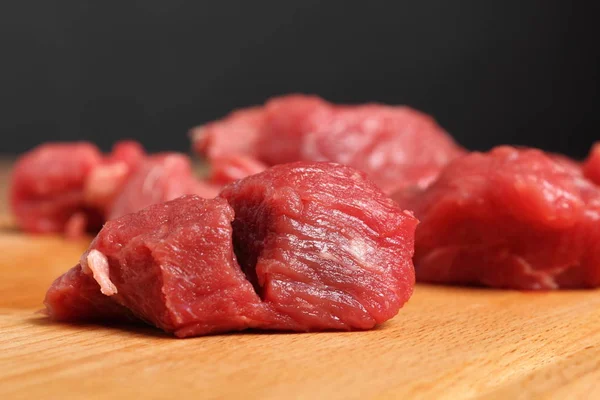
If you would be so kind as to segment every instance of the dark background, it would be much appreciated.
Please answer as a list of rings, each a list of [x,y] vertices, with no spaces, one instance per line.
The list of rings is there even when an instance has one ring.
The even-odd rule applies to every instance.
[[[110,2],[37,0],[0,3],[0,130],[2,136],[1,153],[21,152],[43,141],[89,139],[108,149],[112,142],[124,136],[141,140],[150,150],[187,150],[187,128],[226,114],[232,108],[261,103],[270,96],[290,92],[316,93],[336,103],[374,101],[411,105],[434,115],[461,143],[476,150],[502,143],[526,144],[583,157],[593,140],[600,139],[598,90],[600,32],[598,2],[542,1],[389,1],[385,2],[283,1],[199,1],[157,0]]]

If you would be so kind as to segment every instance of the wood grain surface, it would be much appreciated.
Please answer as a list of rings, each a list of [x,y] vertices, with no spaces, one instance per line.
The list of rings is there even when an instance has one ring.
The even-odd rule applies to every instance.
[[[290,334],[253,332],[188,339],[174,339],[150,327],[79,325],[55,324],[38,314],[45,291],[55,277],[76,263],[88,241],[68,242],[56,237],[33,237],[6,228],[0,234],[0,391],[0,398],[63,399],[81,398],[98,399],[172,398],[217,399],[223,398],[276,399],[370,399],[421,398],[444,399],[488,398],[493,399],[533,398],[600,399],[600,291],[571,291],[547,293],[532,293],[418,285],[414,296],[397,317],[372,332]]]
[[[13,164],[13,159],[6,157],[0,157],[0,228],[9,226],[11,225],[7,199],[8,185],[9,185],[11,168]]]

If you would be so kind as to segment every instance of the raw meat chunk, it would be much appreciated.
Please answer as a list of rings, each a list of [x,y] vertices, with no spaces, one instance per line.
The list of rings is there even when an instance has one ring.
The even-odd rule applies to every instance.
[[[258,134],[257,145],[258,158],[269,165],[273,165],[303,160],[313,160],[309,158],[304,158],[303,150],[306,135],[316,130],[320,125],[328,122],[333,112],[333,106],[316,96],[294,94],[271,99],[264,105],[264,123],[262,131]]]
[[[112,151],[106,159],[106,161],[113,162],[123,162],[131,168],[135,168],[146,156],[146,152],[143,146],[138,142],[130,140],[123,140],[116,143],[113,147]]]
[[[254,174],[264,171],[268,167],[264,164],[251,157],[243,155],[233,155],[231,156],[222,156],[216,157],[211,161],[209,179],[210,183],[217,185],[225,185]]]
[[[303,132],[319,123],[318,118],[328,106],[326,102],[315,96],[291,95],[269,100],[264,107],[251,107],[232,112],[223,119],[192,129],[190,133],[195,151],[207,159],[211,167],[211,181],[220,184],[227,184],[250,175],[260,172],[270,165],[300,160],[300,150]]]
[[[203,199],[197,196],[185,196],[173,201],[152,206],[142,211],[108,222],[82,257],[80,265],[55,282],[46,296],[46,305],[52,318],[60,320],[77,320],[79,315],[85,318],[104,317],[108,320],[123,316],[122,309],[128,310],[139,318],[167,331],[182,337],[268,326],[283,329],[290,325],[285,323],[289,318],[274,313],[269,305],[262,302],[238,265],[233,251],[232,230],[233,211],[224,199]],[[95,290],[89,291],[91,281]]]
[[[70,271],[50,288],[46,300],[49,315],[56,319],[74,319],[115,315],[115,304],[122,306],[141,319],[180,337],[184,337],[252,328],[302,331],[340,329],[367,329],[394,316],[411,295],[414,283],[412,262],[414,231],[417,221],[409,212],[404,212],[358,172],[347,167],[324,163],[318,164],[299,163],[279,166],[234,184],[225,189],[222,196],[209,200],[194,196],[185,196],[108,222],[81,259],[80,266]],[[94,295],[87,292],[92,279],[95,284]],[[82,302],[76,301],[79,287],[85,298]],[[122,317],[122,308],[116,307],[116,315]],[[92,306],[84,300],[98,299]]]
[[[235,156],[243,154],[267,165],[271,165],[302,160],[309,161],[331,161],[351,166],[364,172],[388,194],[406,186],[426,187],[447,163],[464,152],[432,118],[408,107],[395,107],[378,104],[354,105],[334,105],[316,97],[295,94],[270,99],[263,107],[254,107],[236,112],[225,118],[197,129],[195,149],[212,161],[217,155],[230,154],[233,161]]]
[[[272,316],[263,305],[237,264],[231,242],[233,211],[224,199],[207,200],[196,196],[186,196],[174,201],[152,206],[138,213],[127,215],[117,220],[108,222],[92,244],[89,251],[82,257],[81,266],[88,266],[93,251],[105,257],[109,267],[107,279],[116,287],[116,293],[110,299],[126,307],[139,317],[168,332],[173,332],[180,337],[257,327],[271,320]]]
[[[86,142],[74,143],[51,143],[40,146],[21,157],[14,168],[11,187],[11,201],[13,212],[21,229],[33,233],[64,233],[69,237],[77,237],[88,231],[96,231],[103,225],[105,209],[109,207],[131,173],[146,155],[142,147],[134,142],[124,141],[116,144],[112,153],[105,157],[95,145]]]
[[[262,129],[263,113],[261,107],[252,107],[232,112],[222,120],[215,121],[191,130],[190,135],[192,139],[195,150],[200,154],[204,155],[211,163],[214,158],[236,154],[255,156],[257,150],[256,146],[258,135]]]
[[[56,279],[47,293],[44,302],[48,316],[57,321],[96,321],[100,320],[121,321],[131,321],[135,319],[128,309],[122,306],[100,292],[98,284],[92,277],[83,273],[81,266],[77,265],[60,277]]]
[[[77,230],[96,227],[102,222],[97,212],[90,210],[84,200],[83,187],[90,172],[102,162],[102,154],[93,144],[82,142],[73,144],[51,143],[42,145],[32,150],[17,161],[12,174],[10,192],[11,208],[18,226],[25,231],[35,233],[60,233],[68,231],[73,235],[77,235]]]
[[[446,132],[430,117],[408,107],[396,107],[374,104],[346,107],[336,110],[329,120],[318,125],[303,137],[301,158],[306,160],[325,161],[333,161],[354,167],[364,172],[384,191],[390,193],[399,188],[409,186],[425,187],[434,180],[444,166],[463,152]]]
[[[107,216],[108,221],[130,213],[136,212],[149,206],[171,200],[187,194],[197,194],[203,197],[215,197],[218,193],[218,187],[203,183],[195,179],[189,157],[176,153],[166,153],[146,158],[126,181],[110,206]]]
[[[235,211],[233,238],[240,264],[265,302],[272,304],[278,312],[291,317],[302,330],[369,328],[394,316],[411,295],[414,282],[412,261],[413,245],[412,238],[417,221],[411,214],[400,209],[361,173],[351,168],[331,163],[299,163],[280,165],[232,184],[222,191],[221,196],[227,199]]]
[[[600,185],[600,142],[597,142],[592,148],[588,157],[585,161],[583,168],[584,173],[585,177],[592,181],[597,185]]]
[[[33,233],[63,233],[68,237],[77,237],[88,231],[98,231],[105,220],[140,210],[148,205],[170,200],[185,194],[196,194],[207,197],[215,197],[218,193],[219,185],[194,178],[189,157],[174,152],[151,156],[146,154],[142,146],[132,141],[123,141],[116,144],[110,154],[103,156],[97,147],[89,143],[51,143],[40,146],[21,157],[14,168],[10,190],[12,210],[21,229]],[[261,169],[257,164],[247,163],[239,165],[238,169]],[[241,173],[229,167],[222,174]]]
[[[514,148],[503,146],[486,153],[473,153],[451,162],[432,185],[424,190],[401,193],[395,197],[402,207],[414,210],[421,222],[416,233],[415,265],[418,281],[454,284],[477,284],[499,288],[540,289],[595,287],[600,285],[600,224],[600,190],[572,167],[556,161],[539,150]]]
[[[576,175],[582,175],[583,173],[582,168],[582,164],[578,161],[575,160],[567,156],[561,154],[551,153],[546,153],[552,160],[560,164],[563,168],[567,169],[569,173]]]
[[[85,200],[87,204],[102,210],[106,210],[110,208],[116,197],[121,191],[132,174],[147,157],[145,150],[139,143],[131,141],[124,141],[116,143],[111,153],[101,163],[91,170],[85,182],[84,189]]]

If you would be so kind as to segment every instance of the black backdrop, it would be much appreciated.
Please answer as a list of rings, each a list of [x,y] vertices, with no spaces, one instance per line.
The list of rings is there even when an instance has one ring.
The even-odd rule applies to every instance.
[[[106,1],[1,1],[0,9],[0,131],[3,137],[0,152],[21,152],[44,140],[92,139],[106,149],[113,141],[124,136],[139,139],[151,150],[187,150],[187,128],[221,116],[233,108],[262,102],[269,96],[290,92],[316,93],[336,102],[376,101],[411,105],[434,115],[462,144],[474,149],[484,149],[499,143],[527,144],[582,157],[593,140],[600,139],[598,98],[599,50],[598,2],[544,1],[359,1],[207,1],[153,0],[112,2]]]

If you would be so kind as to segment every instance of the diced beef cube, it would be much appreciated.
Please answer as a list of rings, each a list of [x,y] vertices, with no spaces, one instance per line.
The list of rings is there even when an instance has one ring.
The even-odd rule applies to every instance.
[[[84,142],[70,144],[52,143],[42,145],[32,150],[17,161],[12,174],[10,192],[10,203],[16,222],[21,229],[33,233],[62,233],[69,230],[72,235],[77,235],[77,231],[100,226],[103,220],[97,211],[90,209],[86,203],[83,189],[90,172],[102,162],[102,155],[95,145]]]
[[[368,329],[393,317],[409,298],[413,290],[414,274],[412,263],[414,231],[417,222],[411,213],[402,210],[362,174],[350,168],[330,163],[299,163],[278,166],[227,187],[218,198],[207,200],[193,195],[153,206],[108,222],[81,259],[80,269],[71,270],[48,290],[46,304],[51,317],[102,316],[105,308],[108,321],[116,303],[141,319],[181,337],[252,328],[302,331]],[[83,288],[85,298],[100,298],[91,311],[82,310],[87,301],[76,302],[77,288]],[[93,296],[88,293],[88,285],[93,276],[97,290]],[[67,286],[62,281],[72,281],[72,276],[78,280]]]
[[[273,165],[297,161],[330,161],[347,165],[362,171],[382,189],[388,193],[409,186],[426,187],[448,162],[465,152],[431,117],[408,107],[395,107],[378,104],[354,105],[335,105],[316,97],[295,94],[273,98],[263,106],[237,111],[224,118],[194,130],[195,150],[213,162],[216,157],[228,155],[233,162],[236,156],[242,155],[268,165]]]
[[[418,281],[450,284],[474,284],[501,288],[534,289],[600,287],[600,188],[584,178],[579,170],[538,150],[513,148],[503,145],[487,153],[473,153],[451,162],[432,185],[423,191],[400,192],[395,198],[402,206],[413,210],[421,222],[416,233],[415,264]]]

